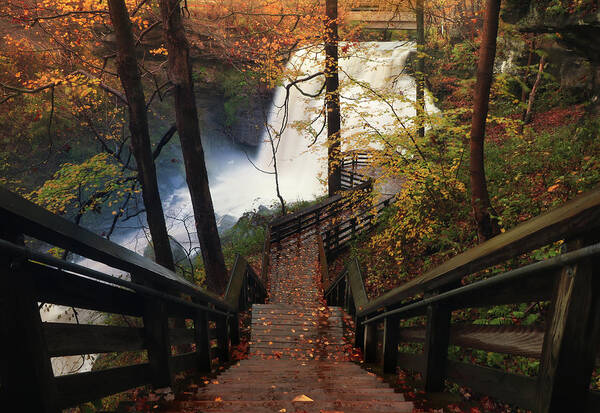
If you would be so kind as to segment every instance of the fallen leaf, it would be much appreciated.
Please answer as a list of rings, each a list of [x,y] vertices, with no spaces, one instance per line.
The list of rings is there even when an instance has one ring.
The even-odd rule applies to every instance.
[[[294,402],[313,402],[314,400],[307,396],[303,394],[298,396],[297,396],[291,401]]]

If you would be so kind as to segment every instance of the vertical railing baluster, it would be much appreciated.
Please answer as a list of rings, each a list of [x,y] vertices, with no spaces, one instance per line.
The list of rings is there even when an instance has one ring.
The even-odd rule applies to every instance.
[[[216,321],[217,332],[218,352],[219,361],[222,363],[228,362],[230,358],[230,351],[229,328],[230,325],[229,318],[230,317],[218,315]]]
[[[584,259],[575,265],[563,267],[555,287],[553,300],[544,340],[536,393],[536,412],[543,413],[574,412],[586,412],[590,381],[600,343],[600,273],[600,258]],[[598,236],[588,239],[567,242],[568,250],[575,250],[598,241]]]
[[[364,361],[367,363],[372,363],[377,361],[377,352],[378,348],[377,335],[378,323],[374,322],[365,325],[363,350],[364,354]]]
[[[451,312],[447,307],[438,304],[434,304],[427,307],[427,318],[426,335],[424,347],[425,365],[425,369],[424,378],[426,391],[433,392],[441,392],[444,388],[445,373],[449,342],[451,316]]]
[[[400,318],[392,315],[384,318],[383,357],[382,355],[383,363],[383,369],[384,373],[396,373],[397,368],[399,337],[399,324]]]
[[[26,412],[57,413],[61,411],[58,400],[58,393],[44,335],[33,275],[28,271],[24,257],[0,256],[0,320],[2,324],[0,336],[0,404],[10,411],[8,406],[12,405],[14,410]],[[0,233],[0,237],[16,244],[23,244],[23,235],[16,233]]]
[[[212,361],[210,343],[210,332],[208,319],[206,311],[200,310],[196,313],[194,321],[195,339],[197,358],[197,367],[199,372],[206,373],[211,372],[212,366]]]
[[[144,309],[143,320],[146,345],[152,378],[152,384],[155,388],[170,387],[172,384],[171,359],[171,348],[169,334],[168,316],[166,310],[166,306],[164,301],[153,297],[146,297],[144,299]]]

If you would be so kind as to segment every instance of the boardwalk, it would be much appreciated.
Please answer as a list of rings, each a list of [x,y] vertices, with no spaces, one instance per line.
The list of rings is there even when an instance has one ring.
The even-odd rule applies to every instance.
[[[413,411],[413,406],[380,379],[349,360],[350,345],[344,342],[343,313],[339,307],[327,307],[324,301],[319,269],[317,243],[314,236],[306,234],[302,240],[291,239],[286,242],[285,249],[274,245],[271,251],[271,268],[269,284],[269,304],[253,305],[252,318],[252,336],[249,359],[239,362],[205,387],[200,389],[188,400],[175,403],[170,412],[316,412],[390,412],[400,413]]]

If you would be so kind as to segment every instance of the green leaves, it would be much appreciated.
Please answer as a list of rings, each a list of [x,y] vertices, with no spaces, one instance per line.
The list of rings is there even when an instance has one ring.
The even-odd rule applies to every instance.
[[[74,210],[80,213],[93,210],[98,212],[105,202],[108,207],[115,207],[119,199],[123,198],[128,190],[125,186],[126,177],[121,169],[113,160],[109,154],[100,153],[79,164],[69,163],[63,164],[50,180],[46,181],[39,189],[31,194],[32,200],[57,214],[65,214]]]

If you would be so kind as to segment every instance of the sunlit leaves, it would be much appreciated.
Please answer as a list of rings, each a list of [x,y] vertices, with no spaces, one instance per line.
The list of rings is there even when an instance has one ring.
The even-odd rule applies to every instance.
[[[125,195],[127,191],[124,186],[124,176],[120,167],[113,162],[108,154],[101,153],[80,164],[65,163],[51,179],[45,182],[43,186],[32,194],[32,199],[54,213],[64,214],[74,209],[78,212],[85,212],[85,210],[92,210],[99,211],[106,201],[107,207],[114,207],[116,213],[116,202]]]

